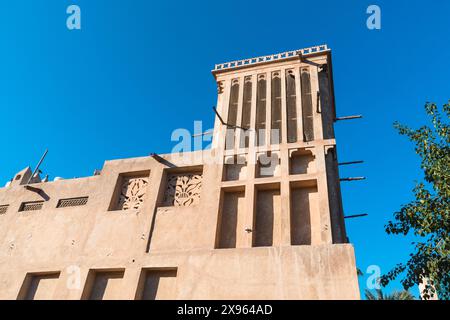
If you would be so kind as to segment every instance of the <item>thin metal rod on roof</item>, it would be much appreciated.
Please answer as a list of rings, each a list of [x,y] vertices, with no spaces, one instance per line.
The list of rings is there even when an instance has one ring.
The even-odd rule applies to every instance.
[[[342,162],[337,164],[340,165],[348,165],[355,164],[359,164],[365,162],[362,160],[355,160],[357,161]]]
[[[166,160],[162,158],[162,157],[155,153],[151,153],[150,156],[159,162]]]
[[[367,178],[365,177],[348,177],[346,178],[340,178],[340,181],[353,181],[364,180]]]
[[[362,115],[353,115],[351,116],[347,116],[339,117],[335,118],[335,121],[345,120],[358,119],[362,118]]]
[[[320,64],[322,63],[316,63],[307,59],[306,58],[300,51],[298,55],[300,60],[300,61],[307,64],[324,69],[325,68],[327,68],[328,64],[326,63]]]
[[[192,137],[203,136],[207,135],[211,135],[215,132],[212,130],[204,132],[203,133],[193,134]]]
[[[159,155],[155,153],[151,153],[150,156],[151,157],[160,163],[167,166],[172,168],[177,167],[176,165],[165,159]]]
[[[344,219],[355,218],[367,216],[369,215],[366,213],[362,214],[358,214],[354,215],[344,216]]]
[[[27,183],[27,184],[31,184],[30,183],[35,175],[38,171],[40,166],[42,163],[48,152],[48,149],[46,149],[44,153],[38,163],[35,169],[29,179]]]
[[[213,109],[215,113],[219,119],[222,124],[222,125],[226,125],[228,127],[241,129],[245,131],[249,130],[249,128],[239,127],[241,126],[233,125],[229,124],[224,121],[218,112],[215,106],[214,105]]]

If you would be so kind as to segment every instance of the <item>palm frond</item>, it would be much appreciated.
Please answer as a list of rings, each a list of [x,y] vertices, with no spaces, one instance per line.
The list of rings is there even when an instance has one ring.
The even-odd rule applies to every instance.
[[[415,300],[415,298],[409,291],[405,290],[399,291],[395,291],[389,294],[384,294],[381,289],[375,289],[373,293],[372,291],[366,289],[365,294],[366,300]]]

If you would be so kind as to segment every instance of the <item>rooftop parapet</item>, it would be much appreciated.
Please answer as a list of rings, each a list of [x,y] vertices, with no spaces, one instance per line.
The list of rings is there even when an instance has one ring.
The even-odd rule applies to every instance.
[[[270,55],[251,58],[216,64],[212,72],[215,73],[232,69],[250,66],[278,61],[288,60],[300,56],[308,56],[331,51],[326,44],[322,44],[324,45],[315,46],[296,50],[283,52]]]

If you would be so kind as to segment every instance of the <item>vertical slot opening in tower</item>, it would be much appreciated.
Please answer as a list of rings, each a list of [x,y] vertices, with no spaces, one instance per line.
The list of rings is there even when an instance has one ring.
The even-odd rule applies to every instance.
[[[271,144],[279,144],[281,141],[281,134],[282,136],[281,129],[281,79],[280,72],[278,71],[272,73],[271,94],[271,135],[270,133],[271,139]]]
[[[308,68],[301,68],[301,79],[302,111],[302,116],[304,141],[310,141],[314,140],[314,123],[312,99],[310,73]]]
[[[261,146],[265,145],[265,140],[266,118],[266,90],[267,92],[266,84],[266,76],[263,74],[258,75],[257,90],[256,113],[256,145]]]
[[[297,121],[296,98],[296,81],[295,76],[293,70],[286,70],[286,94],[287,128],[287,137],[288,143],[293,143],[297,141]]]
[[[238,107],[239,95],[239,79],[233,79],[230,94],[227,123],[231,126],[236,126],[237,124]],[[235,130],[234,128],[227,128],[225,146],[228,151],[234,148]]]
[[[242,110],[241,127],[246,129],[250,129],[251,115],[252,93],[252,80],[250,76],[244,78],[244,82],[243,103]],[[250,130],[241,130],[241,135],[240,148],[248,148],[249,146]]]

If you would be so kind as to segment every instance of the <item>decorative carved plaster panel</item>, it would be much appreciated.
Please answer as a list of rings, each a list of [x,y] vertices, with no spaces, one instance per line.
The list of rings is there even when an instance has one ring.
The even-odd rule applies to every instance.
[[[143,204],[146,193],[148,182],[148,177],[124,177],[122,182],[121,191],[119,198],[118,209],[122,210],[135,209],[139,209],[142,204]]]
[[[189,173],[187,174],[173,174],[168,177],[167,185],[164,204],[168,206],[192,206],[198,204],[200,200],[200,195],[202,183],[202,174],[197,174]]]

